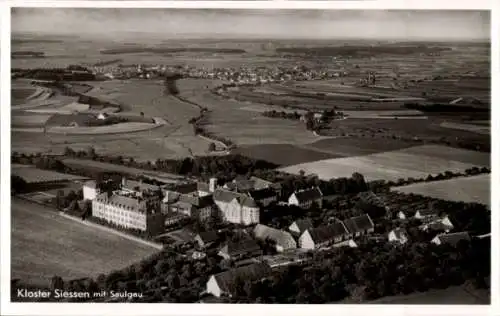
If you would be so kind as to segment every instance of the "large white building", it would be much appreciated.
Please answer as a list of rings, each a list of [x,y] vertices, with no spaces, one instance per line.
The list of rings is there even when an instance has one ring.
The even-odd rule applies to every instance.
[[[260,220],[260,210],[256,203],[252,198],[245,194],[238,193],[221,189],[219,189],[214,191],[213,199],[219,210],[223,220],[227,222],[246,225],[258,224]]]
[[[124,196],[115,194],[110,196],[106,193],[102,193],[95,198],[92,202],[92,216],[103,219],[111,223],[130,229],[137,229],[141,231],[146,231],[153,234],[163,231],[165,223],[164,216],[159,209],[155,211],[147,209],[147,204],[146,200],[142,200],[134,197]]]

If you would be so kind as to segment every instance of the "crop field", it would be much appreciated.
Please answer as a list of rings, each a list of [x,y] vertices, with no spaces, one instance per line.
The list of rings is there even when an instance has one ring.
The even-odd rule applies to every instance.
[[[158,250],[144,244],[132,241],[111,233],[64,218],[51,209],[35,204],[14,199],[12,203],[11,264],[11,278],[18,278],[25,282],[42,283],[48,285],[51,277],[58,275],[64,278],[96,277],[99,273],[107,273],[138,262],[142,259],[156,252]]]
[[[40,127],[44,126],[46,122],[50,119],[51,115],[35,114],[31,114],[31,113],[27,115],[23,114],[16,114],[12,115],[11,120],[11,126],[14,127]]]
[[[234,150],[233,153],[239,154],[256,159],[264,160],[279,165],[284,166],[297,164],[312,161],[324,159],[329,159],[335,157],[334,155],[324,152],[303,148],[288,144],[261,144],[263,145],[246,146],[240,147]]]
[[[46,170],[35,168],[36,167],[26,168],[27,167],[19,168],[13,167],[11,171],[13,175],[16,175],[24,179],[26,182],[31,183],[49,182],[56,181],[68,181],[83,180],[88,179],[85,177],[78,176],[67,174]]]
[[[490,126],[463,123],[449,122],[444,122],[440,124],[442,127],[447,128],[460,130],[469,131],[475,133],[489,135],[491,134]]]
[[[304,146],[303,147],[308,149],[331,153],[336,157],[346,157],[366,155],[388,151],[399,150],[414,146],[414,144],[403,140],[387,139],[378,139],[377,141],[367,138],[343,137],[339,137],[337,138],[324,139]]]
[[[129,122],[121,123],[104,126],[88,127],[73,127],[55,126],[47,129],[47,132],[52,133],[57,133],[69,135],[76,134],[93,135],[112,134],[127,133],[144,131],[148,130],[153,129],[160,126],[151,123]]]
[[[282,171],[294,174],[299,174],[302,170],[307,174],[317,174],[320,179],[328,179],[342,177],[350,177],[355,171],[363,174],[368,181],[375,180],[379,180],[396,181],[401,178],[426,178],[429,174],[435,175],[445,171],[462,172],[471,167],[480,167],[485,166],[480,164],[468,163],[460,161],[460,157],[457,158],[452,156],[446,158],[442,157],[442,153],[446,151],[448,147],[440,146],[433,146],[429,149],[425,144],[424,146],[414,147],[411,153],[404,149],[356,157],[342,158],[323,160],[295,165],[279,169]],[[468,153],[463,156],[469,157]],[[420,153],[419,148],[423,148]]]
[[[425,183],[417,183],[392,189],[403,193],[411,193],[449,201],[460,201],[468,203],[474,202],[486,205],[491,208],[490,197],[490,174],[481,174],[483,175],[472,176]]]

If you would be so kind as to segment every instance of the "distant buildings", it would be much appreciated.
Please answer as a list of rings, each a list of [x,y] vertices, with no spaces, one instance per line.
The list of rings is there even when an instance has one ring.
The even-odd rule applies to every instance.
[[[237,289],[245,282],[256,282],[270,275],[272,271],[268,265],[264,263],[257,263],[233,269],[210,276],[206,286],[206,292],[213,295],[216,297],[227,296],[231,297],[237,293]]]
[[[259,224],[254,228],[253,233],[256,239],[263,241],[269,240],[275,245],[276,251],[281,252],[291,249],[297,248],[297,244],[295,240],[291,234],[287,232],[264,225]]]
[[[302,190],[295,192],[289,197],[288,201],[289,205],[294,205],[304,209],[307,209],[311,207],[313,203],[316,203],[320,209],[322,207],[322,203],[323,195],[318,186],[310,189]]]

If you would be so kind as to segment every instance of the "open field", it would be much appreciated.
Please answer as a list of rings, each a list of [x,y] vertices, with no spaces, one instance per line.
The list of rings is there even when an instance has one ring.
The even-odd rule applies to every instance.
[[[491,134],[491,131],[490,126],[476,124],[458,123],[452,122],[445,122],[441,123],[441,127],[460,130],[469,131],[475,133],[489,135]]]
[[[11,265],[12,269],[11,279],[18,278],[25,282],[43,283],[47,286],[50,278],[55,275],[65,278],[95,277],[101,273],[108,273],[113,270],[117,270],[138,262],[143,258],[156,252],[157,250],[144,244],[132,241],[108,232],[67,219],[50,209],[39,205],[14,199],[12,205]]]
[[[26,182],[31,183],[52,182],[59,181],[77,181],[85,180],[88,178],[84,177],[78,176],[51,171],[47,170],[39,169],[35,167],[24,167],[20,168],[12,167],[11,173],[20,177],[24,179]]]
[[[466,289],[465,286],[454,286],[440,290],[431,290],[424,292],[414,293],[407,295],[394,296],[386,297],[372,301],[366,302],[366,304],[414,304],[437,305],[451,304],[456,305],[467,305],[490,304],[490,295],[489,291],[483,290],[475,290],[471,291]]]
[[[68,135],[76,134],[91,135],[113,134],[126,133],[145,131],[159,127],[159,125],[149,123],[129,122],[103,126],[89,127],[71,127],[57,126],[46,129],[48,133],[58,133]]]
[[[365,176],[366,180],[389,180],[396,181],[401,178],[422,178],[426,177],[430,174],[435,175],[445,171],[462,172],[471,167],[480,167],[485,165],[483,156],[488,154],[463,151],[463,152],[464,160],[475,153],[483,164],[479,163],[465,162],[459,160],[463,157],[453,156],[446,154],[446,158],[442,155],[448,148],[443,146],[433,146],[429,147],[425,145],[412,148],[410,150],[400,150],[390,151],[363,156],[322,160],[287,167],[279,170],[294,174],[299,174],[301,170],[308,174],[317,174],[320,179],[328,179],[342,177],[350,177],[354,172],[358,172]]]
[[[483,174],[481,175],[458,178],[432,182],[411,184],[406,186],[393,188],[393,190],[404,193],[411,193],[449,201],[460,201],[468,203],[474,202],[486,205],[491,208],[490,189],[490,174]]]

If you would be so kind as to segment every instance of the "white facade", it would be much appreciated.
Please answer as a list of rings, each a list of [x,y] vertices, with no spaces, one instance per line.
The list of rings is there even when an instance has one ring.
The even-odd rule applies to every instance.
[[[94,200],[100,192],[99,191],[96,187],[94,183],[94,185],[90,184],[84,184],[83,187],[83,196],[84,200]]]
[[[136,209],[119,207],[118,205],[110,204],[95,200],[93,200],[92,205],[92,214],[94,217],[101,218],[113,223],[126,227],[126,228],[137,229],[144,231],[146,231],[147,227],[147,221],[146,214],[137,211]]]
[[[407,218],[404,212],[400,211],[399,213],[398,211],[398,218],[403,220]]]
[[[216,297],[220,297],[222,295],[222,291],[219,286],[216,280],[215,276],[212,275],[209,279],[207,283],[207,287],[206,292]]]
[[[440,236],[437,236],[431,240],[431,243],[433,243],[437,245],[441,245],[442,243],[439,237]]]
[[[309,232],[309,231],[306,230],[299,238],[299,247],[303,249],[315,249],[315,245],[316,246],[313,239]]]
[[[221,212],[223,220],[231,223],[249,225],[254,224],[258,224],[260,220],[260,215],[259,208],[253,208],[245,206],[240,205],[236,199],[234,199],[228,203],[221,201],[215,201],[215,203],[218,207]]]
[[[288,204],[297,206],[301,208],[307,209],[310,208],[313,202],[316,202],[319,207],[321,208],[322,206],[322,198],[320,198],[316,200],[309,200],[301,202],[297,199],[297,197],[295,193],[294,193],[289,197],[288,202]]]
[[[388,234],[388,238],[389,242],[397,242],[401,244],[405,244],[408,240],[406,233],[402,232],[401,231],[399,235],[396,234],[395,230],[393,230]]]

